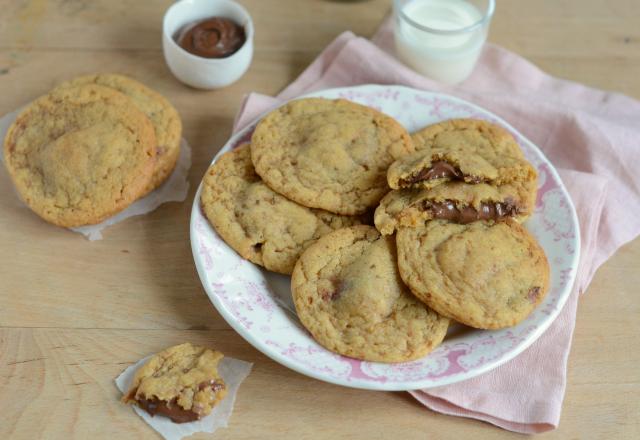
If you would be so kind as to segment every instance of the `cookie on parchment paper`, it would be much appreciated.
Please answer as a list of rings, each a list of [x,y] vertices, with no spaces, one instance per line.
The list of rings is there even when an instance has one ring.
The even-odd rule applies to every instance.
[[[4,141],[5,164],[20,195],[31,209],[48,222],[65,227],[73,227],[98,223],[122,210],[145,193],[151,181],[155,163],[156,139],[153,126],[144,113],[131,104],[131,100],[121,93],[111,88],[91,84],[82,86],[57,89],[37,99],[22,111],[9,129]]]

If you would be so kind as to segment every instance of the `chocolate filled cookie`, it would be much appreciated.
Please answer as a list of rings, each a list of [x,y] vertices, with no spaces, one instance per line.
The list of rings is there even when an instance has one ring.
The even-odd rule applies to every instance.
[[[524,221],[532,214],[535,206],[536,182],[530,180],[523,182],[514,182],[498,186],[493,186],[483,183],[472,185],[460,182],[451,182],[436,186],[430,189],[407,189],[393,190],[383,198],[375,212],[374,221],[378,230],[384,234],[392,234],[399,226],[412,227],[423,225],[425,220],[444,220],[454,223],[467,224],[475,221],[486,220],[498,221],[508,218],[512,218],[518,221]]]
[[[302,205],[347,215],[361,214],[375,206],[388,190],[386,179],[387,168],[397,158],[413,151],[411,139],[405,129],[394,119],[371,108],[342,99],[332,100],[317,98],[307,98],[290,102],[268,114],[257,126],[251,140],[251,155],[257,173],[273,190]]]
[[[396,258],[395,242],[393,238],[382,236],[373,227],[362,225],[337,230],[321,238],[304,252],[295,266],[291,282],[293,298],[299,319],[317,341],[329,350],[348,356],[369,361],[390,362],[408,361],[424,356],[440,344],[446,333],[448,321],[414,297],[400,279]]]
[[[471,184],[486,183],[497,185],[518,181],[536,180],[536,171],[525,159],[519,146],[511,134],[499,126],[485,121],[470,119],[453,119],[427,127],[412,135],[416,152],[405,156],[393,163],[389,168],[387,176],[389,186],[394,189],[407,188],[432,188],[440,184],[451,181],[460,181]]]
[[[270,270],[286,274],[290,274],[299,256],[303,250],[320,237],[336,229],[343,227],[361,223],[362,219],[358,217],[340,215],[321,210],[304,207],[271,190],[255,172],[251,160],[249,144],[245,144],[234,150],[223,155],[208,171],[203,181],[201,203],[206,216],[215,229],[225,241],[243,257]]]
[[[401,277],[414,294],[437,312],[469,326],[482,329],[496,329],[515,325],[527,317],[546,295],[549,287],[549,266],[543,250],[525,228],[516,222],[510,219],[500,222],[489,222],[479,221],[467,224],[455,224],[440,220],[427,221],[421,228],[400,227],[397,234],[398,262]]]
[[[160,415],[170,418],[174,423],[184,423],[197,420],[209,414],[212,410],[227,394],[225,383],[218,373],[218,365],[224,356],[220,352],[188,343],[184,343],[167,349],[153,356],[136,372],[130,389],[123,397],[123,402],[134,404],[142,408],[153,416]]]

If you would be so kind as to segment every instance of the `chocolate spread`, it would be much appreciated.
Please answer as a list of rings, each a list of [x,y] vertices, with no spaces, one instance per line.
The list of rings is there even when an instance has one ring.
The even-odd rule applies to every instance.
[[[465,224],[481,220],[492,220],[497,221],[508,217],[512,217],[518,214],[518,208],[510,201],[489,203],[483,202],[480,206],[480,210],[477,210],[471,206],[466,206],[460,209],[456,205],[454,201],[447,200],[443,202],[435,202],[427,201],[424,206],[425,210],[431,211],[433,218],[445,220],[456,223]]]
[[[185,423],[194,421],[200,419],[200,414],[194,411],[183,408],[177,403],[177,398],[174,398],[169,401],[161,400],[154,397],[149,399],[142,397],[137,397],[135,400],[139,406],[153,416],[157,414],[170,418],[174,423]],[[226,387],[225,385],[214,380],[202,382],[197,386],[200,391],[210,387],[214,393]]]
[[[477,176],[465,176],[459,168],[457,168],[445,161],[434,161],[430,168],[426,168],[421,170],[417,173],[407,178],[400,181],[400,185],[410,185],[418,182],[443,178],[448,178],[454,180],[464,180],[470,183],[479,183],[483,180]]]
[[[176,39],[178,43],[182,48],[191,53],[198,56],[208,58],[223,58],[231,55],[241,48],[246,40],[244,28],[228,18],[220,17],[214,17],[185,26]]]
[[[167,402],[156,398],[147,399],[139,398],[137,400],[138,405],[153,416],[159,414],[169,418],[176,423],[185,423],[197,420],[199,419],[199,414],[191,410],[187,410],[181,407],[177,403],[177,399],[175,398]]]

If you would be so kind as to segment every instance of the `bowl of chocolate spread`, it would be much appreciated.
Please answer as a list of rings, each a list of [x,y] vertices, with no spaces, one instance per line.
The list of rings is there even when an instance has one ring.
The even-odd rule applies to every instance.
[[[238,3],[230,0],[182,0],[175,3],[166,11],[163,22],[163,50],[166,62],[170,70],[180,81],[195,88],[212,89],[224,87],[238,80],[247,70],[251,62],[253,54],[253,24],[250,16],[246,9]]]

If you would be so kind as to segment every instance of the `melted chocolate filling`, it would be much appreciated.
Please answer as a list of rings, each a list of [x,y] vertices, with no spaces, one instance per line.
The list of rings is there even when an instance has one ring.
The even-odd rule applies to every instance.
[[[182,408],[177,402],[177,398],[174,398],[169,401],[160,400],[156,398],[146,399],[142,397],[139,397],[135,399],[138,405],[139,406],[153,416],[157,414],[170,418],[175,423],[185,423],[194,421],[200,419],[200,414],[196,413],[195,411]],[[198,389],[201,391],[210,386],[214,393],[224,388],[224,384],[217,382],[214,380],[199,383]]]
[[[477,184],[483,181],[481,177],[469,175],[465,175],[459,168],[457,168],[445,161],[434,161],[431,167],[423,169],[408,178],[399,180],[400,185],[411,185],[422,181],[439,179],[444,178],[448,178],[452,180],[463,180],[469,183]]]
[[[181,407],[177,403],[177,397],[167,402],[156,398],[146,399],[141,397],[136,400],[139,406],[153,416],[159,414],[169,418],[176,423],[185,423],[197,420],[199,419],[199,414],[191,410],[187,410]]]
[[[439,219],[461,224],[465,224],[481,220],[492,220],[497,221],[509,217],[513,217],[519,213],[519,208],[508,198],[505,202],[481,203],[479,211],[471,206],[466,206],[459,210],[454,201],[435,202],[429,201],[425,201],[424,210],[430,210],[434,219]]]

